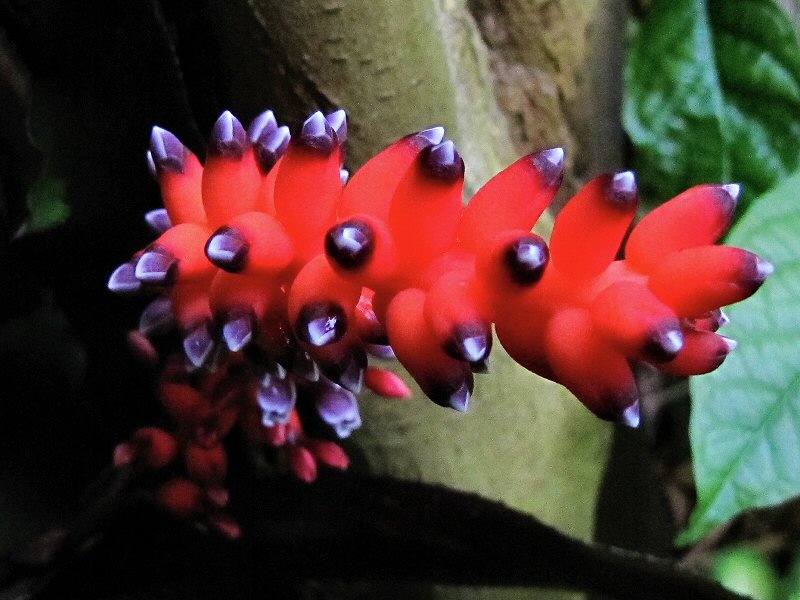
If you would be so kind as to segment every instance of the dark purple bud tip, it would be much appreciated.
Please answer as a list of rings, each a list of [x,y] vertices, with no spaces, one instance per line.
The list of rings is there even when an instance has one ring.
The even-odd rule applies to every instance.
[[[361,426],[361,419],[356,398],[353,393],[335,384],[330,384],[321,392],[316,404],[319,415],[327,424],[331,426],[340,438],[346,438],[356,429]]]
[[[731,227],[741,191],[741,185],[736,183],[731,183],[717,186],[715,197],[719,204],[723,213],[727,219],[727,227]]]
[[[774,265],[761,257],[756,257],[755,264],[755,274],[753,278],[754,283],[761,285],[775,270]]]
[[[262,136],[266,136],[275,131],[278,127],[277,122],[273,113],[271,110],[267,110],[256,117],[250,125],[247,131],[247,138],[250,143],[255,144]]]
[[[738,347],[738,343],[736,340],[723,336],[719,336],[723,344],[722,350],[720,353],[722,358],[726,357]]]
[[[459,412],[466,412],[469,407],[472,392],[471,387],[468,382],[464,382],[456,391],[451,394],[448,400],[448,406]]]
[[[349,179],[350,175],[349,171],[346,169],[340,169],[340,179],[342,186],[346,185]]]
[[[674,323],[666,323],[652,332],[647,339],[644,350],[645,354],[650,358],[658,362],[665,362],[674,358],[682,349],[684,345],[684,336],[677,321]]]
[[[138,331],[146,336],[159,335],[169,332],[175,325],[172,304],[169,298],[165,297],[159,297],[152,302],[145,308],[140,317]]]
[[[210,262],[221,269],[231,273],[239,273],[245,268],[249,251],[249,244],[238,230],[224,225],[210,237],[205,248],[205,253]]]
[[[362,348],[354,349],[347,362],[341,370],[339,375],[335,378],[338,384],[355,394],[360,393],[363,387],[365,372],[367,365],[367,358],[366,353]]]
[[[273,372],[276,377],[281,380],[286,378],[288,374],[287,370],[280,364],[276,362],[273,366]]]
[[[337,144],[337,138],[334,130],[325,118],[321,112],[317,111],[307,118],[302,127],[297,142],[302,145],[313,150],[327,155],[331,152]]]
[[[132,260],[122,264],[114,270],[108,281],[107,286],[110,291],[120,294],[128,294],[138,292],[141,288],[141,281],[135,276],[136,261]]]
[[[735,208],[741,193],[741,185],[737,183],[731,183],[729,184],[725,184],[720,186],[721,189],[724,190],[732,203],[732,208]]]
[[[290,379],[277,380],[273,379],[269,384],[258,388],[256,399],[259,406],[262,411],[262,422],[264,426],[269,427],[279,424],[288,422],[295,405],[297,396],[295,382]]]
[[[541,175],[546,185],[551,186],[559,185],[563,178],[565,153],[564,149],[560,147],[548,149],[530,155],[532,163]]]
[[[619,416],[619,422],[631,428],[638,428],[640,424],[640,405],[638,400],[636,400],[621,412]]]
[[[151,210],[146,213],[144,217],[146,222],[155,233],[159,235],[163,233],[172,227],[171,220],[165,208]]]
[[[257,162],[262,173],[265,174],[270,171],[285,152],[291,139],[289,128],[284,125],[274,130],[262,134],[254,143],[253,148]]]
[[[535,234],[528,234],[519,238],[508,246],[503,255],[504,262],[513,281],[522,286],[529,286],[539,282],[549,262],[549,249],[544,239]]]
[[[482,360],[487,357],[491,346],[490,341],[490,334],[484,324],[480,323],[475,323],[471,324],[460,324],[455,327],[446,351],[456,358],[470,363],[474,363]]]
[[[468,410],[472,392],[474,388],[474,381],[471,373],[467,373],[467,377],[459,383],[456,384],[439,382],[432,385],[423,387],[423,390],[430,399],[435,403],[441,406],[454,409],[460,412],[465,412]]]
[[[445,132],[445,128],[440,126],[429,128],[418,132],[412,135],[412,139],[417,143],[419,147],[423,148],[428,146],[440,144],[444,140]]]
[[[322,303],[305,306],[301,311],[297,320],[296,333],[299,339],[314,346],[320,347],[334,342],[340,339],[346,331],[347,325],[347,317],[342,307],[334,303]]]
[[[231,114],[228,110],[222,113],[213,126],[209,142],[208,150],[208,154],[212,156],[217,156],[237,160],[241,159],[247,146],[247,136],[244,128],[238,119]]]
[[[638,203],[638,190],[634,173],[630,171],[617,172],[611,177],[607,193],[608,199],[615,205],[624,209],[628,209],[636,207]]]
[[[326,120],[335,133],[339,144],[343,144],[347,141],[348,127],[346,112],[342,109],[339,109],[325,116]]]
[[[183,173],[184,163],[185,147],[175,135],[164,129],[156,126],[151,130],[150,147],[150,152],[155,168],[157,174],[159,175],[165,172]]]
[[[327,256],[343,269],[348,270],[357,270],[365,265],[371,257],[374,251],[374,234],[369,224],[357,219],[352,219],[336,225],[329,230],[325,237],[325,249]]]
[[[224,319],[222,327],[222,336],[228,348],[231,352],[239,352],[244,348],[252,341],[255,332],[254,319],[251,313],[245,311],[229,313]]]
[[[311,382],[317,382],[320,378],[320,368],[307,352],[302,351],[298,351],[292,359],[290,367],[291,372],[296,376]]]
[[[148,170],[153,178],[158,179],[158,173],[154,158],[153,157],[152,153],[149,149],[146,153],[146,158]]]
[[[387,344],[377,344],[367,343],[365,347],[367,352],[374,357],[383,360],[394,360],[396,356],[391,346]]]
[[[488,356],[476,362],[470,363],[470,368],[473,373],[482,374],[486,374],[490,372],[490,367],[489,360]]]
[[[267,387],[280,380],[286,379],[288,375],[287,370],[282,365],[267,358],[262,358],[259,364],[263,364],[265,366],[265,370],[259,382],[262,387]]]
[[[140,281],[144,283],[166,285],[174,282],[177,272],[178,261],[169,251],[159,246],[153,245],[145,252],[140,256],[135,268],[135,277]]]
[[[465,169],[464,164],[454,144],[451,140],[447,140],[441,143],[431,146],[422,151],[421,157],[422,163],[427,170],[433,175],[439,178],[449,181],[453,181],[463,178]]]
[[[208,322],[203,322],[192,330],[183,340],[183,346],[186,356],[192,365],[197,368],[201,368],[211,358],[215,345]]]

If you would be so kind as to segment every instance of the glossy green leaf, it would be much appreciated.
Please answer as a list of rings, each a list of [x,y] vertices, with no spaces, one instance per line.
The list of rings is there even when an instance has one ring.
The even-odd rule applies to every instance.
[[[690,431],[698,493],[698,505],[687,530],[678,540],[682,543],[693,542],[745,509],[775,505],[800,493],[800,325],[800,197],[800,173],[788,179],[779,187],[758,199],[729,236],[727,243],[754,251],[771,262],[777,270],[753,297],[728,309],[731,322],[721,333],[740,341],[739,346],[716,372],[692,380],[693,402]]]
[[[791,21],[772,0],[656,0],[647,16],[633,36],[625,71],[624,126],[634,145],[636,164],[645,193],[655,200],[664,201],[690,186],[706,182],[743,182],[745,202],[770,188],[800,165],[800,47]]]

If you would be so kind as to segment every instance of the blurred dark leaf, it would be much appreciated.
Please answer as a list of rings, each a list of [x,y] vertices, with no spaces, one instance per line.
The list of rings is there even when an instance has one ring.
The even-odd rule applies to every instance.
[[[326,472],[312,486],[292,478],[246,479],[233,488],[233,511],[241,520],[245,536],[236,543],[193,531],[140,506],[125,506],[106,526],[103,540],[46,581],[41,598],[88,597],[152,597],[153,590],[173,590],[174,598],[242,598],[285,597],[304,582],[315,581],[339,590],[339,582],[372,582],[395,590],[409,582],[429,582],[452,585],[539,586],[602,591],[615,598],[661,600],[693,599],[732,600],[739,598],[706,579],[675,569],[669,562],[606,547],[587,544],[559,533],[531,516],[480,497],[434,485]]]
[[[66,185],[62,179],[44,177],[36,181],[28,193],[27,201],[29,216],[19,233],[25,234],[30,232],[46,230],[59,225],[66,221],[70,213],[70,208],[66,201]]]
[[[3,398],[0,425],[0,455],[4,459],[0,474],[0,550],[7,549],[9,545],[41,531],[45,526],[63,519],[73,507],[66,493],[79,493],[81,469],[79,458],[84,453],[86,428],[81,410],[75,403],[76,392],[83,381],[86,356],[61,312],[52,307],[42,306],[25,315],[0,323],[0,388]]]
[[[9,42],[2,28],[0,28],[0,106],[3,116],[0,120],[0,234],[4,243],[16,232],[26,215],[26,192],[39,170],[40,156],[33,144],[28,129],[28,120],[30,108],[30,86],[29,73]]]
[[[114,297],[105,287],[110,272],[150,239],[141,215],[159,204],[158,189],[147,170],[144,154],[152,124],[166,124],[197,147],[199,140],[169,30],[156,2],[100,2],[63,3],[40,0],[0,3],[0,187],[2,226],[7,240],[27,218],[26,234],[0,247],[0,397],[0,547],[67,519],[74,510],[77,498],[95,472],[107,463],[112,444],[158,412],[152,391],[153,374],[130,357],[124,333],[133,326],[144,302]],[[44,158],[45,170],[39,180],[40,153]]]

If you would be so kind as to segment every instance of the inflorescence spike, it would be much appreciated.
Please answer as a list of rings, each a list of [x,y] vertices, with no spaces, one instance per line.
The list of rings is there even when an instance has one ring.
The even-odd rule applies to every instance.
[[[463,413],[473,400],[474,374],[487,372],[494,332],[510,356],[531,371],[564,385],[597,416],[637,428],[640,408],[633,367],[642,361],[676,377],[706,373],[720,366],[737,343],[714,332],[728,321],[720,307],[751,296],[774,270],[773,264],[744,249],[716,245],[732,224],[741,188],[737,183],[696,185],[651,212],[632,227],[639,203],[636,176],[628,170],[592,178],[557,214],[549,245],[532,230],[557,193],[565,171],[565,149],[551,148],[527,154],[489,180],[464,207],[464,161],[442,127],[431,127],[399,139],[350,176],[344,166],[349,126],[345,110],[310,114],[294,139],[269,110],[258,115],[247,129],[227,110],[214,123],[204,164],[167,129],[152,128],[147,160],[167,207],[150,211],[144,218],[159,238],[112,272],[107,287],[115,293],[154,292],[159,296],[142,312],[138,329],[129,333],[129,345],[152,365],[166,364],[159,396],[178,426],[175,434],[145,429],[117,448],[116,463],[168,467],[177,475],[153,492],[163,506],[234,536],[239,528],[221,511],[228,498],[222,483],[228,465],[222,440],[238,422],[253,440],[284,449],[288,464],[300,479],[314,480],[321,465],[345,469],[350,461],[340,445],[313,436],[323,423],[344,438],[362,424],[356,396],[364,386],[386,397],[408,397],[410,389],[396,373],[368,365],[367,352],[382,359],[396,358],[433,402]],[[166,451],[153,453],[143,440]]]

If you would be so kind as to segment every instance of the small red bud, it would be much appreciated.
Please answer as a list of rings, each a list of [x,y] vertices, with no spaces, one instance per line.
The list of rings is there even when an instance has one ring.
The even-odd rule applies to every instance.
[[[372,391],[381,396],[388,398],[397,398],[399,399],[408,398],[412,395],[412,391],[399,375],[389,370],[373,367],[367,367],[365,374],[365,385]]]
[[[295,445],[291,445],[288,450],[290,466],[297,477],[306,482],[311,482],[315,480],[317,476],[317,463],[315,458],[311,451],[301,446]]]

